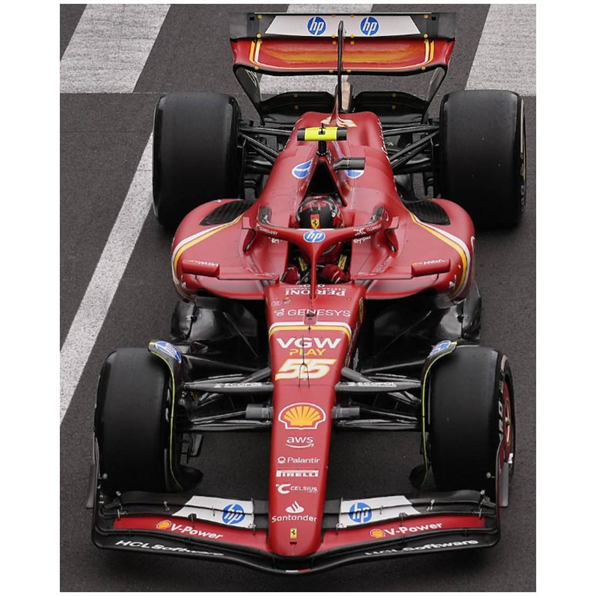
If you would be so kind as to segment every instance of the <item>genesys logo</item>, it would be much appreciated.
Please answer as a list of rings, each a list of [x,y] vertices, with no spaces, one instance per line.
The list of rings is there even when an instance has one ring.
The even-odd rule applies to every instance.
[[[205,538],[217,540],[224,536],[221,534],[197,529],[190,525],[178,524],[168,520],[162,520],[156,524],[156,529],[164,531],[167,531],[181,535],[186,535],[198,538]]]
[[[288,436],[285,443],[287,447],[295,449],[302,449],[313,448],[315,444],[315,441],[313,437]]]
[[[223,522],[228,525],[235,525],[243,521],[246,516],[244,509],[240,504],[236,503],[232,503],[224,507],[222,517]]]
[[[308,20],[307,25],[307,29],[310,34],[314,36],[320,36],[325,32],[326,28],[326,22],[323,18],[318,16],[314,16]]]
[[[289,494],[293,492],[301,492],[310,494],[314,494],[319,492],[318,487],[314,486],[301,486],[293,485],[289,483],[285,483],[283,484],[276,484],[277,491],[281,494]]]
[[[277,463],[280,464],[314,465],[319,464],[321,458],[315,457],[302,457],[282,456],[277,457]]]
[[[287,406],[280,411],[278,418],[279,421],[282,422],[287,430],[315,429],[326,420],[326,413],[321,407],[315,404],[304,402],[293,404],[294,405]]]
[[[372,529],[370,532],[371,537],[379,539],[390,537],[400,536],[442,529],[443,525],[442,523],[432,523],[423,525],[407,527],[403,526],[385,529]]]
[[[297,469],[293,470],[276,470],[276,478],[282,478],[286,477],[289,478],[315,478],[319,476],[319,470],[300,470]]]

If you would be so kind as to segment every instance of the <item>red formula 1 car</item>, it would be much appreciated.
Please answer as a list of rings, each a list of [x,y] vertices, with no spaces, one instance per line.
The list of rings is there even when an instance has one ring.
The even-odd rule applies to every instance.
[[[236,76],[261,117],[258,123],[244,121],[234,98],[217,94],[167,94],[158,101],[154,129],[154,206],[158,221],[176,231],[172,247],[172,274],[180,299],[174,314],[170,341],[153,340],[147,349],[118,349],[107,358],[99,382],[95,420],[95,456],[90,501],[94,509],[93,540],[98,547],[233,561],[276,572],[309,572],[359,560],[444,550],[489,547],[499,541],[499,510],[507,505],[514,453],[514,396],[510,367],[503,353],[479,345],[480,299],[474,277],[474,229],[516,225],[523,211],[525,191],[525,138],[522,100],[507,91],[470,91],[447,94],[441,103],[439,121],[429,116],[429,105],[446,73],[454,42],[454,14],[391,14],[355,15],[236,14],[230,30]],[[411,474],[412,494],[377,495],[373,486],[364,494],[329,501],[326,492],[330,444],[336,431],[359,429],[414,432],[420,436],[421,460]],[[254,500],[250,494],[202,495],[199,450],[208,432],[248,430],[271,432],[268,500]],[[433,71],[426,99],[395,91],[354,93],[341,73],[402,75]],[[338,77],[334,96],[326,92],[297,92],[261,99],[260,75],[311,75],[330,72]]]

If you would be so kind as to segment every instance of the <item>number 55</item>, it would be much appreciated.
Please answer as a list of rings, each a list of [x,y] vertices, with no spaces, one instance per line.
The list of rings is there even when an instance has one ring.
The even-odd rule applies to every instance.
[[[295,379],[310,380],[322,378],[330,372],[331,365],[335,364],[336,359],[287,359],[277,372],[274,380],[283,379]]]

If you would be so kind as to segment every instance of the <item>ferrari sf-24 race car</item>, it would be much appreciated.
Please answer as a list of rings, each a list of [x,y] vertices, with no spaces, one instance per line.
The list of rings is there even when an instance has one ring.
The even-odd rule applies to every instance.
[[[481,299],[474,278],[475,228],[513,227],[522,216],[525,200],[525,136],[523,100],[509,91],[459,91],[443,97],[438,120],[430,116],[429,107],[446,74],[456,35],[454,13],[317,15],[263,13],[234,15],[230,32],[235,74],[261,118],[258,122],[243,120],[235,98],[215,93],[173,93],[162,96],[155,110],[153,170],[154,211],[160,223],[175,231],[171,261],[174,284],[180,296],[172,319],[171,338],[151,341],[148,348],[123,348],[110,353],[101,371],[95,408],[94,453],[89,503],[93,510],[93,540],[97,547],[236,562],[275,572],[303,573],[361,560],[495,545],[500,536],[500,509],[507,506],[514,459],[514,392],[509,362],[501,352],[479,345]],[[378,495],[373,492],[326,500],[330,444],[335,432],[360,429],[418,433],[421,462],[411,473],[412,494]],[[271,432],[268,500],[256,500],[239,487],[235,495],[201,495],[200,449],[208,432]],[[426,98],[396,91],[355,93],[342,74],[408,75],[432,73]],[[261,98],[261,75],[315,75],[323,73],[338,77],[334,92],[296,92]]]

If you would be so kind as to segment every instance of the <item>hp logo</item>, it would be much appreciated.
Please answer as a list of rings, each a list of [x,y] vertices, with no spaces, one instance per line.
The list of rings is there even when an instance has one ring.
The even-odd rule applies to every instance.
[[[370,507],[367,503],[362,502],[358,502],[351,506],[349,514],[350,519],[356,523],[364,523],[369,522],[372,518],[372,511]]]
[[[304,233],[303,237],[306,242],[311,243],[320,243],[326,238],[326,234],[324,232],[311,230]]]
[[[313,160],[308,161],[300,164],[294,167],[292,171],[293,176],[298,179],[303,179],[307,177],[310,171],[310,167]]]
[[[354,179],[358,178],[364,174],[364,170],[346,170],[346,175],[350,178]]]
[[[362,20],[360,24],[360,28],[363,34],[367,36],[374,36],[379,30],[379,22],[373,17],[367,17]]]
[[[239,504],[230,504],[224,507],[222,518],[224,523],[230,525],[234,525],[240,523],[245,517],[245,513],[243,507]]]
[[[324,19],[318,16],[315,16],[308,20],[307,27],[308,31],[311,35],[318,36],[322,35],[326,29],[326,23]]]

